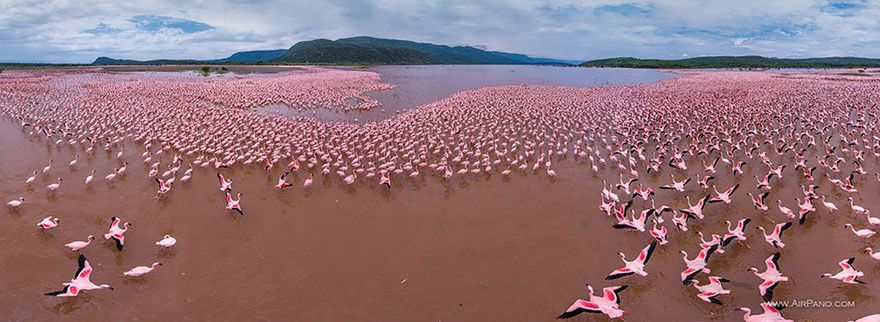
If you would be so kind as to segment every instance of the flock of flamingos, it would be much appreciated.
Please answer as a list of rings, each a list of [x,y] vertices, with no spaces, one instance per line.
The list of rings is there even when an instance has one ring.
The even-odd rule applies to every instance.
[[[323,122],[307,117],[284,117],[252,113],[253,108],[276,102],[304,108],[367,109],[379,106],[363,94],[390,87],[371,72],[308,68],[301,71],[276,74],[202,78],[195,76],[150,74],[109,74],[92,71],[6,71],[0,79],[0,114],[19,123],[23,131],[49,145],[73,147],[81,152],[72,160],[45,160],[45,167],[21,175],[21,189],[53,191],[112,182],[121,175],[154,177],[157,199],[195,178],[218,181],[218,189],[227,195],[225,208],[233,215],[245,215],[243,195],[233,189],[233,179],[224,176],[224,169],[235,166],[255,166],[278,178],[276,189],[311,189],[312,180],[334,180],[349,186],[373,184],[389,190],[470,176],[508,176],[515,173],[556,177],[558,162],[575,162],[597,177],[611,180],[601,189],[601,202],[593,215],[607,216],[611,228],[645,236],[646,247],[619,253],[623,265],[609,264],[606,286],[596,295],[591,282],[586,299],[577,299],[558,316],[565,319],[591,312],[619,319],[627,307],[621,295],[628,285],[651,273],[650,259],[656,249],[669,246],[676,235],[700,234],[699,245],[683,245],[680,281],[704,302],[719,304],[731,293],[723,284],[729,280],[709,269],[723,252],[765,252],[766,260],[753,266],[755,290],[764,298],[761,315],[742,307],[744,321],[789,321],[771,303],[774,290],[790,282],[779,262],[786,254],[785,232],[807,228],[806,222],[824,220],[820,214],[845,218],[852,242],[863,243],[864,254],[845,256],[817,266],[840,268],[815,277],[856,285],[874,281],[856,266],[880,264],[880,255],[871,249],[880,219],[859,203],[878,192],[880,174],[866,172],[865,165],[880,161],[880,109],[873,102],[880,101],[880,83],[811,75],[721,72],[699,73],[640,87],[576,88],[540,86],[503,86],[472,90],[371,123]],[[53,181],[47,186],[36,185],[36,179],[89,164],[80,159],[99,153],[115,155],[119,166],[110,174],[90,172],[79,182]],[[688,230],[689,223],[713,216],[713,209],[747,197],[755,208],[725,222],[728,227],[704,227],[703,231]],[[91,282],[92,265],[80,254],[75,277],[48,295],[65,297],[112,287]],[[113,216],[103,237],[123,253],[126,231],[135,226]],[[655,202],[655,192],[687,201],[687,207],[673,207]],[[141,277],[162,265],[158,262],[124,271],[125,276]],[[15,195],[7,204],[11,211],[28,214],[28,201]],[[36,221],[38,229],[51,230],[63,225],[61,219],[50,216]],[[735,246],[749,237],[766,240],[767,249],[751,249]],[[82,255],[95,237],[89,234],[87,239],[63,245]],[[142,155],[124,155],[120,145],[133,142],[143,149]],[[150,173],[125,172],[131,161],[147,163]],[[155,243],[160,247],[172,247],[177,239],[166,234]],[[783,189],[798,189],[799,199],[780,200]],[[289,172],[308,175],[302,182],[287,182]],[[658,186],[643,184],[652,175],[667,182]],[[880,313],[856,321],[880,321]],[[354,96],[360,104],[348,104]],[[758,221],[772,224],[754,227]]]

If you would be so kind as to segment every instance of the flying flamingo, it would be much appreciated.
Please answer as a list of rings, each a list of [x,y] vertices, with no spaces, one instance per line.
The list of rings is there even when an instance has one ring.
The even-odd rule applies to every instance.
[[[69,282],[63,283],[64,287],[62,290],[53,292],[46,293],[44,295],[62,297],[75,297],[81,292],[91,290],[104,289],[104,288],[113,290],[113,288],[106,284],[96,285],[90,281],[90,276],[93,271],[92,267],[86,259],[84,255],[80,254],[78,258],[78,268],[75,275],[75,278]]]
[[[781,239],[782,233],[787,229],[792,226],[792,222],[787,222],[781,223],[775,225],[772,233],[768,235],[766,231],[763,227],[759,226],[757,227],[763,232],[766,242],[777,248],[784,248],[785,246]]]
[[[628,285],[607,287],[603,289],[603,296],[599,297],[593,295],[593,289],[590,285],[586,285],[589,291],[589,300],[578,299],[560,315],[557,317],[560,319],[565,319],[573,317],[583,313],[597,313],[604,314],[613,319],[623,316],[624,311],[619,308],[620,299],[618,294],[626,289]]]
[[[131,223],[127,222],[124,223],[120,229],[121,218],[114,216],[111,219],[111,223],[109,227],[108,232],[104,236],[105,240],[108,240],[112,238],[115,242],[117,250],[122,251],[124,244],[125,239],[124,238],[125,233],[131,225]]]
[[[718,188],[713,185],[713,189],[714,189],[717,195],[717,196],[712,198],[707,201],[711,203],[719,202],[723,202],[727,204],[728,204],[732,201],[731,198],[732,195],[736,190],[739,186],[739,184],[735,184],[735,185],[725,191],[726,192],[720,193],[719,193],[717,189]]]
[[[226,209],[229,210],[234,210],[238,212],[239,214],[244,215],[240,205],[241,198],[242,194],[240,193],[237,194],[237,200],[232,198],[232,196],[230,192],[226,192],[226,204],[227,202]]]
[[[781,322],[794,322],[794,320],[785,319],[781,314],[778,309],[765,302],[760,304],[763,309],[763,313],[759,315],[752,315],[751,309],[744,307],[738,308],[745,313],[743,318],[745,322],[768,322],[772,321]]]
[[[696,279],[691,280],[693,286],[701,292],[697,296],[702,300],[706,302],[722,305],[722,304],[717,298],[717,296],[726,294],[730,294],[730,291],[723,288],[723,282],[730,282],[729,280],[716,276],[709,276],[709,283],[705,285],[699,285],[699,281]]]
[[[635,274],[643,276],[648,276],[644,269],[657,245],[657,242],[653,242],[645,247],[633,261],[627,261],[625,256],[622,252],[618,253],[624,263],[624,267],[618,269],[610,273],[606,278],[606,280],[611,280]]]
[[[218,172],[217,176],[220,182],[220,191],[222,192],[226,192],[231,191],[232,180],[231,179],[227,180],[225,178],[222,174]]]
[[[757,268],[751,266],[749,269],[754,275],[763,280],[763,281],[759,286],[759,291],[765,301],[771,301],[773,296],[773,290],[778,284],[780,282],[788,281],[788,277],[782,275],[779,270],[778,260],[780,256],[780,252],[776,252],[765,260],[766,270],[763,272],[759,273]]]
[[[683,255],[683,259],[686,264],[686,268],[681,273],[681,280],[685,285],[698,274],[702,272],[708,274],[712,271],[706,266],[710,257],[717,249],[717,245],[707,248],[702,248],[697,256],[692,260],[688,259],[688,254],[683,250],[679,252]]]
[[[852,265],[855,259],[856,258],[850,258],[842,260],[838,263],[842,270],[836,274],[824,273],[821,277],[825,278],[836,279],[848,284],[866,284],[862,281],[858,280],[858,277],[864,276],[864,273],[855,269]]]

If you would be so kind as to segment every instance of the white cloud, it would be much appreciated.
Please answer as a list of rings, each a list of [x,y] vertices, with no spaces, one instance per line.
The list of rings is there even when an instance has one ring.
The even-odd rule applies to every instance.
[[[753,54],[782,57],[844,55],[878,57],[880,53],[880,9],[876,3],[815,0],[739,1],[735,4],[700,0],[656,1],[576,1],[490,0],[482,1],[448,0],[405,1],[397,0],[333,0],[324,2],[268,0],[218,0],[208,3],[202,2],[158,0],[109,1],[81,0],[32,1],[28,0],[0,0],[0,61],[89,62],[100,55],[137,59],[174,58],[218,58],[242,50],[286,48],[300,40],[365,35],[449,44],[480,44],[490,49],[561,58],[587,59],[617,56],[655,57]],[[144,16],[169,18],[163,24],[184,21],[211,26],[187,33],[180,28],[139,28],[133,19]]]

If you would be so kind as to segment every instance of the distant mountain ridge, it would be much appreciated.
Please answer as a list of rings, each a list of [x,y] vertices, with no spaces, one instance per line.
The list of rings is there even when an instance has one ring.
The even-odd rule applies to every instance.
[[[237,52],[228,57],[214,60],[195,60],[191,59],[177,60],[172,60],[166,59],[142,61],[138,60],[117,59],[106,57],[98,57],[91,65],[151,65],[174,64],[188,64],[211,63],[258,63],[271,61],[286,52],[288,50],[282,49],[276,50],[264,50]]]
[[[335,40],[319,39],[298,42],[288,49],[237,52],[226,58],[211,60],[193,60],[189,59],[177,60],[162,59],[145,61],[99,57],[91,64],[96,65],[148,65],[171,64],[228,63],[272,63],[283,64],[287,63],[304,64],[398,64],[402,65],[413,64],[546,64],[575,65],[576,61],[532,57],[522,54],[488,51],[469,46],[450,46],[393,39],[388,39],[360,36]]]
[[[709,56],[672,60],[650,59],[642,59],[630,57],[622,57],[594,60],[584,62],[579,66],[592,67],[648,68],[669,68],[682,69],[705,68],[837,68],[880,67],[880,59],[853,57],[830,57],[797,59],[787,58],[771,58],[759,56]]]
[[[404,40],[378,38],[362,36],[334,40],[320,39],[299,42],[294,45],[285,53],[274,60],[275,62],[294,63],[307,63],[328,64],[337,63],[358,64],[362,63],[371,64],[571,64],[571,61],[546,58],[533,58],[526,55],[493,51],[487,51],[469,46],[450,46]]]

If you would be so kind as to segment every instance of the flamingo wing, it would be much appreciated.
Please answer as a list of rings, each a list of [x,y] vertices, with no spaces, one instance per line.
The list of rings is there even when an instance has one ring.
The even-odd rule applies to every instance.
[[[766,263],[767,270],[779,270],[778,260],[780,256],[780,252],[776,252],[765,260],[765,265]]]
[[[769,281],[765,281],[759,285],[759,290],[761,294],[764,301],[768,301],[772,300],[773,296],[773,292],[774,288],[778,285],[778,282],[771,281],[767,280]]]
[[[628,276],[634,274],[634,272],[630,269],[626,267],[622,267],[622,268],[616,270],[610,273],[605,279],[608,280],[612,280]]]
[[[643,249],[640,253],[637,259],[638,260],[642,262],[643,264],[647,264],[653,252],[656,247],[657,243],[658,242],[654,241]]]
[[[723,305],[722,304],[716,297],[721,294],[717,292],[702,292],[697,295],[698,297],[704,301],[712,303],[719,305]]]
[[[760,304],[765,313],[763,314],[776,314],[776,315],[780,314],[778,309],[775,307],[767,303],[762,303]]]
[[[600,306],[592,302],[585,300],[579,299],[574,302],[567,310],[557,317],[557,319],[565,319],[573,317],[585,312],[588,313],[602,313]]]
[[[93,269],[88,261],[84,255],[80,254],[78,258],[78,267],[74,277],[74,279],[80,279],[89,280],[91,274]]]
[[[854,258],[849,258],[841,261],[837,264],[844,270],[849,270],[853,269],[853,266],[852,265],[854,261]]]
[[[59,291],[49,292],[44,294],[44,295],[51,296],[77,296],[79,292],[79,288],[75,286],[71,285],[65,285],[63,289]]]
[[[683,284],[685,284],[685,285],[697,275],[702,270],[698,270],[691,268],[686,268],[685,270],[681,272],[681,276]]]
[[[626,289],[629,285],[624,285],[620,286],[614,286],[603,288],[603,297],[607,300],[611,302],[620,303],[619,293]]]
[[[740,184],[736,184],[730,188],[726,191],[725,192],[726,195],[730,196],[738,189],[739,185]]]

